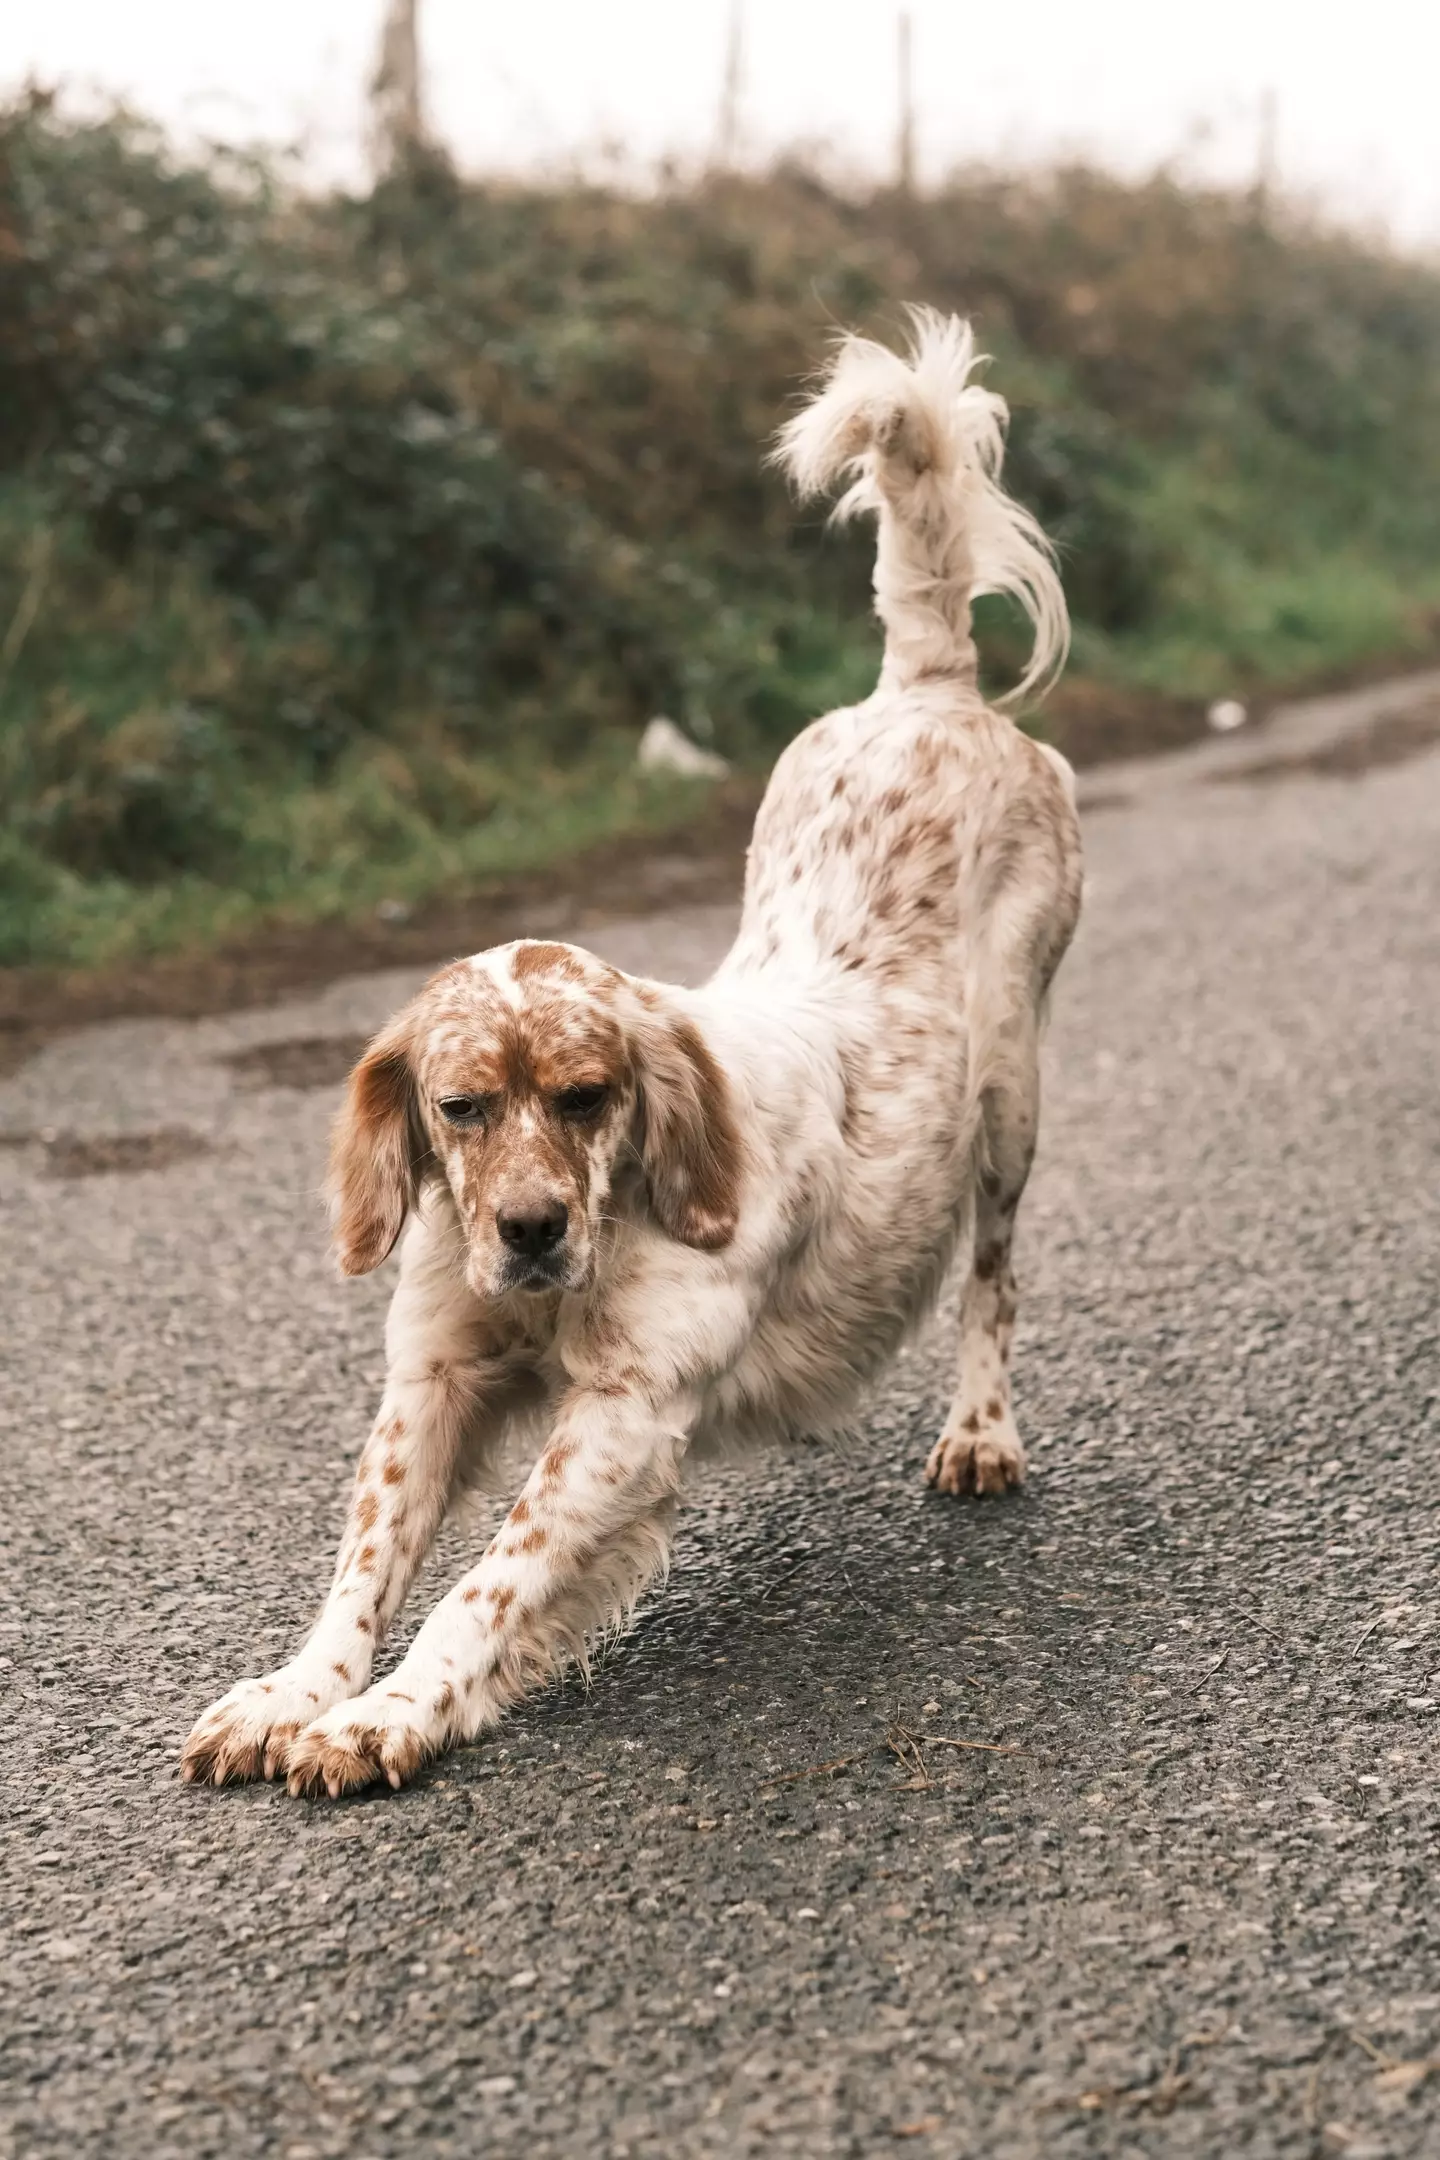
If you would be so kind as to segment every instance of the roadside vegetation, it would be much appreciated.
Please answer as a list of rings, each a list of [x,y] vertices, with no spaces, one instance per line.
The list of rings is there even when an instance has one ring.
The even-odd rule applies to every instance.
[[[1014,413],[1008,476],[1060,544],[1076,630],[1071,689],[1033,720],[1064,739],[1068,715],[1159,710],[1295,684],[1431,646],[1440,617],[1440,274],[1240,198],[1071,170],[1026,180],[967,175],[928,197],[842,194],[800,167],[674,184],[642,198],[597,187],[462,185],[438,158],[420,158],[365,198],[306,199],[276,169],[226,155],[187,166],[136,119],[76,123],[36,95],[0,113],[0,963],[93,964],[235,936],[262,920],[355,916],[558,857],[590,840],[681,816],[685,791],[632,772],[637,731],[658,711],[756,772],[816,712],[869,688],[878,647],[867,617],[869,543],[797,514],[761,456],[834,324],[892,331],[912,298],[974,315]],[[983,644],[995,688],[1017,668],[1017,625],[991,610]]]

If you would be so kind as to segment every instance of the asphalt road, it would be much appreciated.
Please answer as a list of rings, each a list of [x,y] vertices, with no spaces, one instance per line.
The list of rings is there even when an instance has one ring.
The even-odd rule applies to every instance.
[[[1023,1215],[1017,1400],[1034,1467],[1024,1495],[976,1505],[927,1494],[920,1472],[946,1397],[950,1331],[941,1323],[901,1362],[851,1446],[712,1477],[695,1496],[670,1581],[584,1689],[566,1685],[407,1790],[334,1805],[181,1787],[177,1748],[200,1706],[292,1645],[318,1597],[379,1376],[384,1280],[342,1286],[329,1266],[315,1194],[333,1091],[334,1052],[261,1048],[351,1034],[385,1015],[408,979],[357,979],[305,1004],[196,1024],[116,1024],[56,1041],[0,1090],[6,1386],[0,1437],[0,1688],[6,1736],[0,1870],[0,2153],[163,2157],[865,2155],[1416,2155],[1440,2152],[1437,1290],[1440,1286],[1440,752],[1380,730],[1365,703],[1275,738],[1264,778],[1214,785],[1264,746],[1232,743],[1092,789],[1087,917],[1057,994],[1041,1166]],[[713,908],[595,938],[621,962],[695,975],[722,949],[729,916]],[[413,1604],[412,1623],[483,1531],[452,1531]]]

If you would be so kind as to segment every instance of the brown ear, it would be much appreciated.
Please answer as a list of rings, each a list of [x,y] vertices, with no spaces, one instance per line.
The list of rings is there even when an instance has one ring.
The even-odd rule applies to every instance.
[[[719,1250],[731,1241],[738,1221],[741,1150],[727,1079],[694,1024],[684,1017],[658,1014],[643,1024],[638,1045],[641,1104],[640,1150],[654,1213],[666,1231],[682,1243],[704,1250]]]
[[[419,1119],[409,1055],[409,1021],[403,1018],[376,1038],[351,1073],[345,1099],[332,1130],[329,1181],[334,1241],[341,1270],[349,1276],[372,1271],[390,1254],[417,1196],[421,1167],[429,1151]]]

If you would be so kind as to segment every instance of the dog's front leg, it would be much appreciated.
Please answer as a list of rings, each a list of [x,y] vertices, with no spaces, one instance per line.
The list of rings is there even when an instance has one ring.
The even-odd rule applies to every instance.
[[[300,1733],[289,1753],[290,1792],[331,1795],[385,1778],[397,1788],[427,1759],[489,1726],[528,1686],[550,1674],[568,1656],[584,1659],[586,1635],[620,1618],[666,1561],[684,1445],[697,1405],[679,1396],[657,1409],[637,1397],[577,1388],[562,1404],[549,1441],[506,1521],[478,1564],[430,1614],[400,1667],[358,1699],[340,1704]]]
[[[386,1325],[387,1379],[381,1407],[359,1463],[330,1592],[309,1637],[292,1661],[265,1676],[242,1680],[200,1717],[184,1746],[181,1771],[185,1780],[223,1784],[281,1772],[295,1735],[321,1713],[369,1685],[377,1645],[401,1604],[448,1508],[463,1455],[502,1423],[507,1389],[498,1371],[483,1358],[476,1301],[464,1285],[454,1248],[457,1228],[443,1210],[415,1218],[405,1239],[400,1276]]]

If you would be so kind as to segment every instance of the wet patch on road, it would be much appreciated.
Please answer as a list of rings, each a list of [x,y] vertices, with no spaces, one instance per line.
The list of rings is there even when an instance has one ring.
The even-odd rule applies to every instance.
[[[129,1174],[168,1168],[179,1162],[212,1152],[210,1143],[199,1135],[185,1129],[163,1129],[151,1132],[95,1136],[49,1131],[25,1131],[0,1134],[0,1148],[15,1149],[33,1147],[43,1151],[45,1171],[54,1178],[77,1179],[100,1175]]]
[[[360,1033],[341,1036],[307,1036],[262,1043],[225,1056],[218,1060],[230,1070],[238,1087],[246,1090],[279,1089],[308,1090],[340,1085],[347,1077],[371,1038]]]

